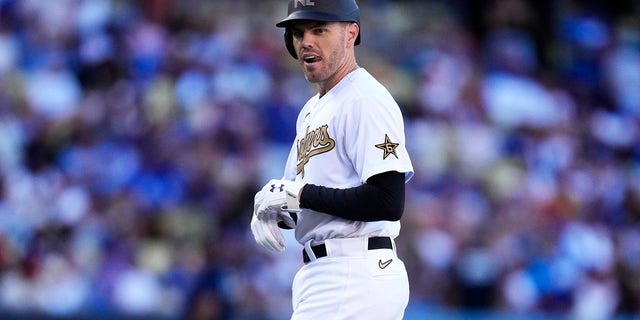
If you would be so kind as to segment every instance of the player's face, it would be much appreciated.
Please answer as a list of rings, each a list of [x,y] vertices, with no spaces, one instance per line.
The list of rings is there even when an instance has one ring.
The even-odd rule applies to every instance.
[[[357,25],[352,23],[336,22],[303,21],[295,24],[292,28],[293,41],[294,47],[298,55],[298,60],[301,66],[306,79],[310,82],[319,84],[322,89],[328,90],[350,71],[355,64],[355,60],[353,52],[353,43],[358,32]]]

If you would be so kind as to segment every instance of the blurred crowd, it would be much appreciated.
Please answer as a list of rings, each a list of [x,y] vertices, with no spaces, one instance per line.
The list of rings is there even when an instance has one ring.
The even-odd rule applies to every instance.
[[[267,252],[255,244],[248,228],[255,193],[268,179],[280,177],[292,139],[297,111],[314,92],[284,48],[282,31],[273,25],[286,14],[286,0],[143,0],[0,0],[0,314],[71,317],[90,316],[210,319],[285,319],[290,311],[290,283],[301,263],[300,247],[287,230],[288,250],[281,254]],[[361,0],[363,40],[356,50],[359,63],[387,86],[403,109],[408,147],[416,172],[407,185],[407,199],[398,249],[408,268],[412,295],[406,319],[427,319],[431,310],[490,310],[497,313],[563,315],[578,319],[609,319],[617,315],[640,315],[640,5],[634,1],[591,1],[583,0],[407,1]]]

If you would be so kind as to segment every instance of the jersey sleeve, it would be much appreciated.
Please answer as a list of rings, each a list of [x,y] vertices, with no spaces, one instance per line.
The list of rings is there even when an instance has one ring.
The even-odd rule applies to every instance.
[[[405,181],[409,180],[413,174],[413,169],[405,143],[404,124],[402,115],[397,104],[390,95],[364,95],[353,101],[346,114],[345,132],[344,132],[346,151],[363,183],[367,181],[371,176],[388,171],[396,171],[405,174]]]

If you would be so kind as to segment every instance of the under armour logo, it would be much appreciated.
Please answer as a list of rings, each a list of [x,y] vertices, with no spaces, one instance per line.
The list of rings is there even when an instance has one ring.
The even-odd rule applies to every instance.
[[[282,184],[278,187],[274,184],[272,184],[271,187],[270,192],[274,192],[276,188],[280,189],[279,190],[279,192],[283,192],[284,190],[284,184]]]
[[[315,4],[314,0],[294,0],[294,8],[297,8],[299,4],[303,6],[315,6]]]

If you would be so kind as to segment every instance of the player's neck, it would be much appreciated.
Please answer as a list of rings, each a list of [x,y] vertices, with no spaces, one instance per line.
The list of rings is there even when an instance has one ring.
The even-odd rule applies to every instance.
[[[350,73],[358,69],[359,67],[355,59],[351,59],[350,63],[345,63],[343,67],[339,68],[333,76],[328,79],[324,82],[318,84],[318,89],[319,97],[321,98],[329,91],[334,87],[345,77]]]

